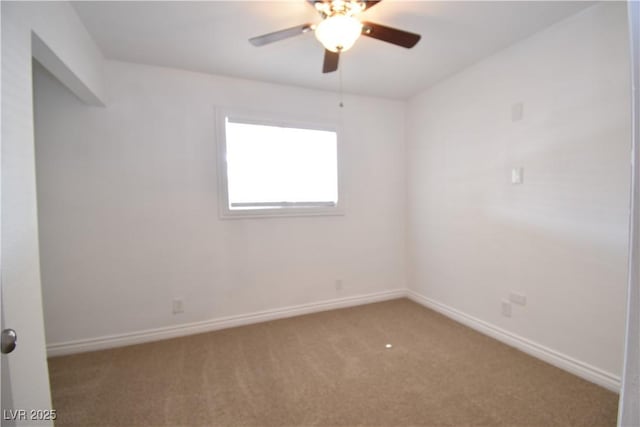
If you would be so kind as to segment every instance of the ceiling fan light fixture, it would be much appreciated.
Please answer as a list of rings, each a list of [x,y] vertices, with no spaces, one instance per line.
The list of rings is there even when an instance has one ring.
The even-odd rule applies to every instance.
[[[326,49],[335,52],[343,52],[352,47],[362,32],[362,24],[359,20],[352,16],[341,14],[337,14],[329,17],[318,24],[315,30],[316,37]]]
[[[261,46],[306,33],[312,31],[325,49],[322,73],[330,73],[336,71],[339,63],[340,53],[350,49],[361,35],[408,49],[414,47],[421,37],[421,35],[382,25],[357,19],[361,12],[366,11],[383,0],[306,0],[306,3],[314,7],[323,19],[317,24],[309,23],[269,33],[248,40],[253,46]]]

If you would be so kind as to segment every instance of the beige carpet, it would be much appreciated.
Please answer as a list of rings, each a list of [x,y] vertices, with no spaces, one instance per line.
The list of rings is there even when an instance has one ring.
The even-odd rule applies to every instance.
[[[49,359],[49,363],[54,407],[59,411],[57,425],[238,426],[246,425],[265,426],[404,426],[415,425],[438,426],[614,426],[616,422],[617,395],[504,345],[405,299],[309,315],[159,342]]]

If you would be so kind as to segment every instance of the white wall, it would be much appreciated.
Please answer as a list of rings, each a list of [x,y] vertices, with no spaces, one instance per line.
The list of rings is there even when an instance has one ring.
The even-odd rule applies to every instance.
[[[629,70],[625,3],[598,4],[473,66],[409,100],[407,127],[409,225],[409,288],[429,299],[618,378],[622,363],[627,267],[630,154]],[[527,306],[514,305],[512,318],[501,317],[500,302],[511,290],[527,295]],[[511,168],[524,167],[524,185],[510,184]],[[511,105],[523,102],[524,120],[511,122]]]
[[[51,405],[45,353],[40,282],[36,209],[36,188],[34,162],[32,91],[32,38],[34,33],[44,45],[41,52],[46,53],[51,61],[59,66],[55,71],[66,83],[75,82],[75,89],[82,88],[83,94],[98,102],[101,95],[101,55],[69,3],[40,3],[2,2],[2,198],[2,282],[4,327],[14,328],[18,334],[18,347],[8,358],[9,372],[3,372],[3,382],[10,373],[14,408],[26,409],[30,408],[47,409]]]
[[[36,73],[36,135],[41,257],[47,343],[53,344],[126,333],[405,287],[404,216],[404,102],[362,97],[346,97],[344,110],[339,109],[336,94],[140,65],[108,61],[104,71],[108,97],[106,109],[86,107],[47,74]],[[280,113],[302,118],[334,119],[342,121],[344,132],[346,216],[220,220],[218,216],[214,110],[216,105]],[[172,315],[172,298],[184,297],[185,314]],[[336,292],[334,280],[343,279],[344,290]]]

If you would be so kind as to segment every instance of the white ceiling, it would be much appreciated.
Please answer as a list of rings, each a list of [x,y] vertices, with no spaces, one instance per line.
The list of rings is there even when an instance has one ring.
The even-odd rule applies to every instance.
[[[320,17],[305,0],[283,1],[137,2],[77,2],[73,4],[84,23],[107,58],[326,90],[338,91],[340,71],[322,75],[323,49],[312,32],[262,47],[254,47],[247,41],[251,37],[309,22],[318,22]],[[461,2],[385,0],[363,14],[363,19],[422,34],[422,40],[412,49],[405,49],[362,36],[353,48],[340,57],[344,92],[404,99],[483,58],[593,4],[593,2],[561,1],[543,1]]]

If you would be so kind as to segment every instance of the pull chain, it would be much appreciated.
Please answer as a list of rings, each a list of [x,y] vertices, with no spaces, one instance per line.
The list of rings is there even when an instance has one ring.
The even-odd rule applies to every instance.
[[[339,108],[343,108],[344,105],[343,100],[343,76],[342,69],[344,68],[344,64],[341,64],[343,65],[339,67]]]

